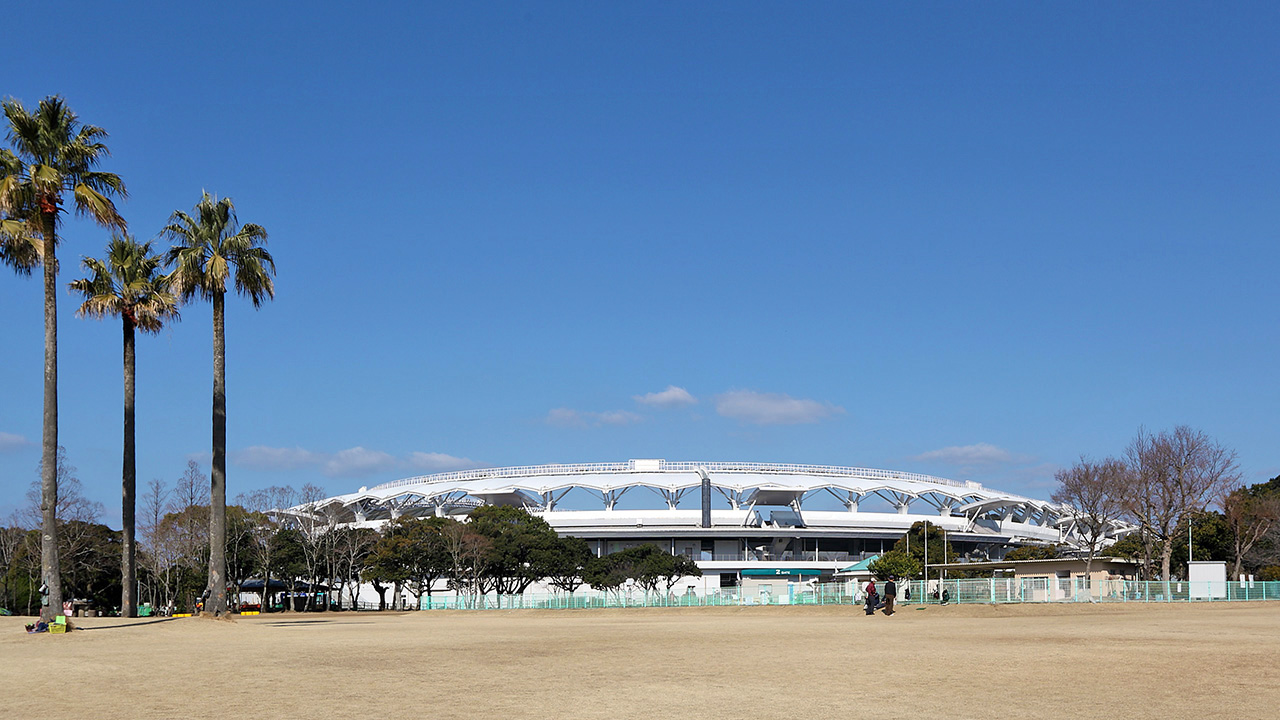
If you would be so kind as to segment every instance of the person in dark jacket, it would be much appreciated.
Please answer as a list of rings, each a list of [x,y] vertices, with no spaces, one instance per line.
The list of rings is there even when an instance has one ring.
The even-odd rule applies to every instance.
[[[891,616],[894,611],[894,603],[896,598],[897,590],[893,576],[890,576],[884,586],[884,598],[885,602],[884,615]]]

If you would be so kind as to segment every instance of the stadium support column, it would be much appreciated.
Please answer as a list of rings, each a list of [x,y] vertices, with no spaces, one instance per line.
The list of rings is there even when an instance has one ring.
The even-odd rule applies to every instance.
[[[701,479],[701,527],[706,528],[711,528],[711,483],[708,473],[699,467],[697,471]]]

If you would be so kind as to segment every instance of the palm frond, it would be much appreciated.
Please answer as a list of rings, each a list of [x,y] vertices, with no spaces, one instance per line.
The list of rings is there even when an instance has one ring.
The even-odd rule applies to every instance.
[[[171,278],[175,290],[185,301],[198,294],[207,299],[226,292],[228,277],[232,278],[236,291],[250,297],[256,308],[275,294],[271,277],[276,271],[274,260],[264,247],[267,236],[265,229],[252,223],[239,227],[231,198],[218,198],[205,191],[191,214],[175,210],[161,234],[176,244],[165,254],[172,269]]]
[[[129,196],[127,190],[122,180],[117,174],[98,171],[89,171],[79,175],[82,184],[103,195],[113,195],[126,200]]]
[[[157,333],[168,320],[178,320],[178,299],[171,288],[169,277],[161,272],[163,259],[154,253],[151,242],[139,243],[128,235],[113,235],[107,249],[106,261],[87,257],[83,262],[84,268],[90,272],[90,276],[73,281],[70,288],[86,297],[77,315],[99,318],[107,316],[123,316],[144,332]]]
[[[106,196],[86,184],[82,183],[74,187],[73,192],[77,213],[83,216],[87,215],[102,225],[117,228],[124,232],[127,223],[118,212],[113,202]]]
[[[43,244],[37,241],[38,230],[30,221],[34,214],[34,195],[31,185],[23,177],[24,165],[8,148],[0,148],[0,265],[8,265],[21,275],[29,275],[39,264],[43,254]]]
[[[26,221],[10,218],[0,218],[0,265],[7,265],[20,275],[30,275],[35,268],[39,266],[43,255],[42,243],[37,242]]]

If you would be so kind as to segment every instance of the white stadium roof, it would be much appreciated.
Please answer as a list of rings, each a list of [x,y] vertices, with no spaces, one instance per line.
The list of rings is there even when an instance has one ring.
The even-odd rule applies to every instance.
[[[931,517],[957,531],[1042,542],[1070,540],[1072,508],[987,488],[978,483],[899,471],[857,467],[741,462],[672,462],[653,458],[616,463],[562,464],[475,469],[406,478],[288,509],[288,515],[323,515],[330,521],[342,523],[374,523],[403,515],[457,514],[484,503],[522,506],[545,517],[558,528],[602,525],[588,519],[602,516],[599,511],[566,509],[556,506],[571,489],[585,491],[599,500],[611,527],[644,526],[655,531],[664,524],[687,526],[691,508],[701,507],[698,491],[705,475],[713,489],[744,523],[760,523],[756,506],[786,506],[813,519],[807,526],[818,532],[823,526],[833,531],[852,527],[898,529],[908,520]],[[618,499],[634,488],[650,489],[662,510],[615,510]],[[853,514],[803,510],[802,505],[816,495],[832,497]],[[858,512],[860,502],[873,497],[885,501],[894,512]],[[912,506],[921,501],[931,509],[918,516]],[[773,513],[786,517],[786,510]]]

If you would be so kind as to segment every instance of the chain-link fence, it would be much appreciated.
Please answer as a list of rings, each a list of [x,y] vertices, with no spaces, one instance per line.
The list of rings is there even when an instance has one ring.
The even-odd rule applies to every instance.
[[[912,601],[926,602],[985,603],[1102,602],[1191,602],[1280,600],[1280,582],[1243,581],[1237,582],[1211,581],[1170,581],[1088,580],[1082,577],[1064,578],[1000,578],[915,581],[910,583]]]
[[[900,582],[897,601],[899,605],[938,604],[946,603],[973,604],[1080,602],[1187,602],[1280,600],[1280,582],[1216,582],[1103,580],[1088,584],[1084,578],[991,578]],[[865,597],[858,583],[851,582],[791,583],[776,591],[743,592],[740,588],[725,588],[705,593],[674,593],[633,588],[614,591],[581,590],[574,593],[528,593],[520,595],[424,595],[416,606],[420,609],[559,609],[665,607],[816,605],[864,604]]]

